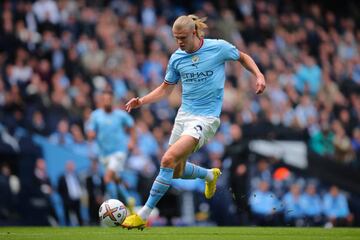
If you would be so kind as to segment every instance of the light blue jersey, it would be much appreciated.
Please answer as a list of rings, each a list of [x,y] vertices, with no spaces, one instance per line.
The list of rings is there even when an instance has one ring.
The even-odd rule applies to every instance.
[[[165,82],[169,84],[176,84],[180,79],[182,83],[182,104],[179,110],[195,115],[219,117],[221,112],[224,92],[225,72],[225,62],[231,60],[238,60],[240,56],[237,48],[224,40],[204,39],[203,44],[200,49],[192,53],[188,53],[179,49],[173,53],[169,61],[165,78]]]
[[[127,112],[120,110],[114,110],[110,113],[105,112],[103,109],[98,109],[93,111],[88,122],[86,127],[88,131],[91,130],[96,132],[96,138],[99,148],[101,157],[104,157],[118,151],[122,152],[127,153],[128,136],[125,130],[127,127],[131,127],[135,124],[132,118]]]

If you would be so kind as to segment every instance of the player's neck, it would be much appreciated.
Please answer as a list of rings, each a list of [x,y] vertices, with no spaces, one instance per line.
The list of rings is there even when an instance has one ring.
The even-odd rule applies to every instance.
[[[111,113],[113,109],[112,107],[105,107],[103,108],[106,113]]]
[[[194,46],[192,50],[186,53],[193,53],[197,51],[202,47],[204,40],[203,38],[195,38],[194,42]]]

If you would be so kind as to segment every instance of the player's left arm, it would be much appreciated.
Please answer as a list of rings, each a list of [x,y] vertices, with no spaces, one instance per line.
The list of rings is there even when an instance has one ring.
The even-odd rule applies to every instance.
[[[135,148],[137,140],[137,137],[136,130],[135,126],[131,126],[133,127],[129,127],[128,130],[130,137],[128,144],[128,148],[130,152],[131,151]]]
[[[239,51],[240,56],[238,61],[249,71],[255,76],[257,80],[256,85],[256,94],[260,94],[265,91],[266,84],[264,76],[259,69],[255,62],[250,56],[243,52]]]
[[[129,135],[129,139],[128,144],[127,146],[129,151],[131,151],[135,148],[137,141],[136,127],[135,124],[134,120],[131,116],[131,115],[124,111],[119,113],[122,114],[122,123],[125,128],[125,129]]]

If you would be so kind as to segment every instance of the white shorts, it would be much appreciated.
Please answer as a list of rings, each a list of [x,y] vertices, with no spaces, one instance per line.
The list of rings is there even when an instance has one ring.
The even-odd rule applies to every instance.
[[[174,125],[169,141],[169,145],[174,144],[180,137],[184,135],[188,135],[193,137],[199,140],[194,152],[201,148],[204,145],[214,136],[217,130],[220,125],[220,119],[216,117],[198,116],[183,112],[179,111],[176,117]]]
[[[126,154],[122,152],[116,152],[107,156],[103,157],[100,158],[101,163],[105,165],[106,170],[111,170],[117,173],[123,171],[125,166],[126,158]]]

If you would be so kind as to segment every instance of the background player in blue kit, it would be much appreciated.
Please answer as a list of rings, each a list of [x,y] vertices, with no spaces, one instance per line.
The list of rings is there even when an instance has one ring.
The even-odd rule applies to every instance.
[[[143,228],[152,210],[168,189],[173,178],[193,179],[200,178],[205,180],[205,197],[210,198],[215,194],[217,180],[221,172],[218,168],[208,169],[186,162],[189,155],[200,148],[214,136],[220,124],[219,118],[223,101],[225,74],[225,61],[238,61],[256,77],[256,93],[261,94],[265,88],[265,81],[264,77],[250,56],[238,50],[231,44],[223,40],[204,39],[203,29],[207,27],[203,20],[193,15],[178,17],[174,23],[172,30],[179,49],[173,53],[168,63],[167,70],[164,82],[157,88],[142,98],[133,98],[126,105],[126,110],[129,111],[142,105],[155,102],[170,95],[176,83],[181,79],[182,89],[182,104],[178,112],[169,142],[169,147],[162,158],[160,171],[152,186],[148,200],[138,213],[127,217],[123,223],[123,227],[130,228]]]
[[[131,213],[135,203],[134,198],[130,197],[125,187],[121,183],[121,177],[119,175],[124,168],[128,150],[132,150],[136,142],[136,133],[134,127],[134,122],[131,116],[125,111],[118,109],[114,109],[113,104],[113,93],[108,90],[103,92],[101,101],[102,107],[93,111],[88,122],[86,127],[87,133],[89,139],[96,139],[100,152],[100,160],[106,167],[104,178],[105,183],[107,184],[113,181],[116,183],[118,192],[126,201],[127,205]],[[130,138],[128,137],[127,130],[130,134]]]

